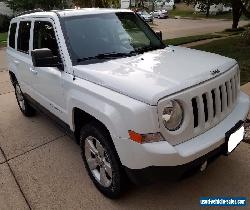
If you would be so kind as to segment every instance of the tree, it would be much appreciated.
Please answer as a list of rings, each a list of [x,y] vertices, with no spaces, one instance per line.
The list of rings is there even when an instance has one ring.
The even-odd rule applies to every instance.
[[[120,0],[73,0],[73,3],[78,6],[83,7],[99,7],[103,8],[108,7],[118,7],[119,3],[120,5]]]
[[[40,8],[46,10],[50,10],[56,8],[63,8],[66,1],[58,0],[52,0],[54,1],[48,0],[4,0],[10,8],[14,10],[15,11],[31,10],[36,8]]]
[[[200,6],[198,7],[202,10],[206,11],[206,16],[209,16],[209,10],[211,5],[214,4],[219,4],[221,3],[227,6],[232,6],[233,20],[232,28],[235,29],[237,29],[240,18],[243,13],[246,17],[250,18],[250,0],[183,0],[188,4],[197,4],[197,2]]]
[[[227,0],[184,0],[185,3],[189,5],[191,4],[195,4],[194,5],[198,4],[198,7],[201,11],[205,11],[207,18],[210,14],[210,9],[211,5],[215,4],[226,3],[229,1]]]
[[[236,29],[238,28],[238,24],[241,16],[243,13],[246,17],[250,18],[250,10],[249,8],[250,4],[250,0],[231,0],[233,12],[233,20],[232,29]]]

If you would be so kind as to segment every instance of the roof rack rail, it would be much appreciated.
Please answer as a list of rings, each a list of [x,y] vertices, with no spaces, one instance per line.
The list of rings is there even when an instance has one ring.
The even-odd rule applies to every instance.
[[[23,15],[29,14],[37,12],[44,12],[44,10],[39,8],[38,9],[30,10],[18,13],[16,16],[17,17]]]

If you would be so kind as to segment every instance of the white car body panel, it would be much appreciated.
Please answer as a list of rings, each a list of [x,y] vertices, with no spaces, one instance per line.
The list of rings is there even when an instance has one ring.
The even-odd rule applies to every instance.
[[[75,66],[74,71],[76,76],[106,87],[123,94],[151,105],[157,105],[157,102],[162,98],[212,78],[211,71],[218,69],[222,73],[228,70],[237,63],[235,60],[213,54],[181,47],[176,47],[172,46],[162,50],[158,50],[127,58],[119,59],[97,64],[83,66]],[[191,58],[195,57],[195,63]]]

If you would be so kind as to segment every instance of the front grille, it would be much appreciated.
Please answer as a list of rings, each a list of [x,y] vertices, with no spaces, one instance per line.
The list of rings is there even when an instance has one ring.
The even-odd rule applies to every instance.
[[[217,118],[223,118],[231,107],[235,104],[237,98],[238,90],[238,83],[239,79],[238,77],[238,73],[235,73],[229,80],[224,82],[217,87],[212,89],[205,92],[199,96],[196,96],[191,99],[192,106],[193,110],[193,127],[195,128],[200,127],[204,127],[206,123],[213,123],[213,121]]]

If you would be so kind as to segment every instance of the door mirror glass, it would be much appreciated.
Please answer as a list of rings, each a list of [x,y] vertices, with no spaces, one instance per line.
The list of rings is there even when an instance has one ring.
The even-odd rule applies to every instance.
[[[59,56],[54,56],[51,50],[47,48],[43,48],[41,49],[36,49],[32,51],[31,52],[32,60],[34,68],[35,67],[59,67],[57,68],[62,69],[63,67],[62,63],[60,62],[60,58],[57,57]]]

